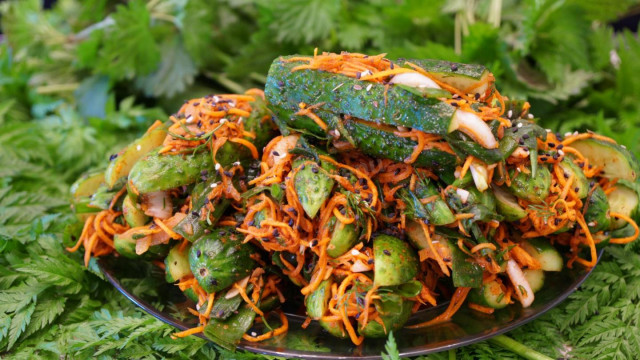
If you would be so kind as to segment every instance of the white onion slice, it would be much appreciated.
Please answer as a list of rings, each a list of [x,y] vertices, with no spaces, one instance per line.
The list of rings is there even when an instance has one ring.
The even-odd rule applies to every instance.
[[[474,113],[461,110],[456,110],[451,120],[448,131],[450,133],[456,130],[458,130],[466,134],[482,146],[489,149],[495,149],[499,145],[487,123]]]
[[[152,192],[144,195],[143,200],[146,206],[145,214],[149,216],[156,217],[162,219],[166,219],[171,217],[173,211],[173,207],[171,199],[169,195],[166,191],[160,191],[156,192]]]
[[[517,297],[521,303],[524,308],[529,307],[533,302],[535,297],[530,285],[526,279],[523,272],[515,260],[512,259],[507,262],[506,271],[508,275],[515,290]]]
[[[366,264],[359,259],[351,266],[350,270],[357,273],[371,271],[372,269],[372,267],[367,264]]]
[[[426,76],[416,72],[409,72],[405,73],[401,73],[394,76],[390,81],[391,84],[397,84],[404,85],[417,88],[423,88],[442,89],[439,85],[431,79]]]
[[[456,189],[456,192],[461,199],[463,203],[467,203],[470,193],[466,190],[462,189]]]
[[[470,166],[470,170],[476,187],[480,192],[484,192],[489,186],[489,180],[488,171],[487,167],[480,163],[473,161]]]
[[[232,286],[226,294],[224,298],[228,299],[232,298],[238,295],[240,292],[238,288],[232,285]],[[241,287],[245,289],[247,285],[249,280],[249,275],[241,280],[235,283]]]

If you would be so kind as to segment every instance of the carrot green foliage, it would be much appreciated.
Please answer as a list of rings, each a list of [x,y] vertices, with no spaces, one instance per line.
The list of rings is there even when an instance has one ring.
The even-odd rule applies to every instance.
[[[640,76],[640,42],[630,31],[615,32],[608,23],[629,11],[636,1],[558,0],[493,1],[321,0],[242,1],[176,0],[59,0],[52,10],[42,10],[40,0],[15,0],[0,3],[0,24],[4,37],[0,44],[0,357],[58,359],[62,357],[76,358],[265,359],[259,355],[240,352],[232,354],[194,337],[170,340],[172,328],[139,311],[99,276],[94,262],[85,270],[77,254],[67,254],[61,246],[71,244],[78,227],[68,207],[68,186],[84,171],[101,163],[154,122],[176,111],[183,100],[215,92],[234,92],[263,85],[270,61],[282,54],[348,50],[370,53],[388,52],[390,58],[433,58],[484,64],[494,71],[501,94],[529,100],[540,124],[555,131],[593,130],[616,139],[638,155],[640,151]],[[632,244],[622,247],[609,247],[590,279],[565,302],[536,321],[508,333],[511,338],[553,358],[563,357],[611,359],[635,358],[640,351],[640,246]],[[424,356],[420,359],[515,359],[519,356],[490,343],[484,342],[445,353]],[[390,335],[384,356],[397,360],[399,351]],[[136,291],[153,295],[153,284],[137,284]]]

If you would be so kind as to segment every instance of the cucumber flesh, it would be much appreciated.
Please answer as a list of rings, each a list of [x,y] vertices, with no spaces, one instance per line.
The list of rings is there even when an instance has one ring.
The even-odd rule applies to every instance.
[[[541,269],[545,271],[561,271],[563,267],[563,259],[559,252],[547,241],[544,239],[536,238],[534,239],[529,239],[520,243],[520,246],[529,254],[537,260],[541,265]]]
[[[167,134],[167,125],[163,125],[145,134],[140,138],[136,140],[120,152],[115,159],[110,162],[105,173],[105,181],[111,189],[119,179],[127,176],[137,161],[140,159],[152,150],[162,144]]]
[[[633,218],[638,211],[639,203],[638,194],[633,190],[621,184],[616,184],[615,190],[607,195],[608,200],[611,212],[619,213]],[[612,228],[616,229],[620,228],[626,224],[625,220],[617,219],[612,219]]]
[[[544,286],[545,275],[543,270],[539,269],[534,270],[530,269],[523,270],[524,275],[528,282],[531,288],[534,293],[540,290]]]
[[[496,204],[497,210],[499,214],[503,215],[506,221],[516,221],[521,219],[527,216],[527,212],[519,205],[515,196],[499,187],[495,186],[494,185],[493,190],[496,200]]]
[[[639,166],[637,161],[631,153],[620,145],[605,141],[593,139],[584,139],[573,142],[571,146],[578,150],[584,157],[588,159],[590,164],[602,168],[602,176],[612,179],[614,178],[623,179],[630,181],[635,181],[638,177]]]
[[[575,164],[569,159],[565,158],[560,162],[559,167],[564,171],[565,178],[569,178],[573,173],[574,179],[572,184],[572,188],[577,189],[577,194],[580,199],[584,198],[588,195],[589,191],[589,182],[582,169]]]
[[[181,244],[178,244],[171,249],[168,254],[164,261],[165,265],[165,270],[166,274],[165,278],[167,282],[172,283],[179,280],[184,277],[188,275],[192,274],[190,267],[188,258],[189,252],[191,245],[189,244],[184,248],[182,252],[180,250]]]
[[[143,226],[149,221],[149,217],[145,215],[138,205],[133,202],[129,195],[126,195],[123,201],[123,214],[126,222],[132,227],[138,227]]]
[[[501,309],[505,307],[509,304],[506,297],[502,287],[497,281],[493,280],[482,285],[481,287],[473,289],[469,295],[469,301],[485,306],[490,307],[496,309]]]

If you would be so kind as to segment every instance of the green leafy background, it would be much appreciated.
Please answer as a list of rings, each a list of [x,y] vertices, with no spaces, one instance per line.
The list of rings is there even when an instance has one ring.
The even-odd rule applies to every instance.
[[[335,0],[239,0],[235,1],[183,0],[59,0],[52,10],[42,10],[38,0],[0,2],[1,24],[5,39],[0,45],[0,358],[91,358],[262,359],[266,357],[241,352],[229,353],[194,337],[173,341],[167,336],[174,330],[140,311],[101,279],[93,263],[85,270],[76,254],[66,254],[61,245],[72,243],[65,230],[77,226],[68,208],[68,186],[81,172],[100,164],[149,125],[175,111],[185,99],[214,92],[228,92],[263,86],[269,63],[280,54],[346,50],[373,53],[387,52],[390,57],[426,57],[485,64],[496,74],[499,91],[513,98],[527,98],[532,104],[532,111],[543,125],[556,131],[593,130],[614,138],[638,155],[640,151],[640,44],[635,34],[625,31],[615,33],[609,23],[635,8],[635,1],[564,0],[482,0],[379,0],[357,1]],[[595,272],[576,294],[541,318],[508,334],[511,338],[552,357],[620,359],[636,357],[640,352],[640,257],[637,244],[608,248]],[[518,356],[490,343],[484,342],[422,359],[510,359]],[[399,357],[393,338],[388,339],[386,359]],[[139,291],[152,294],[153,290],[142,286]]]

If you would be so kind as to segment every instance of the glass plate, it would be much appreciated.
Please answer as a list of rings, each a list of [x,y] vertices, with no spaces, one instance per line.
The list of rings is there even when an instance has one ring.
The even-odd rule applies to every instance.
[[[566,269],[557,273],[546,273],[545,286],[537,293],[533,305],[526,309],[516,304],[489,315],[473,311],[464,306],[454,315],[452,321],[434,326],[415,330],[403,329],[394,333],[401,356],[416,356],[455,348],[481,341],[506,332],[522,325],[536,318],[557,305],[565,299],[583,283],[591,271],[577,265],[572,269]],[[141,309],[160,320],[181,330],[196,326],[196,319],[186,311],[188,306],[194,307],[193,303],[188,302],[176,286],[164,282],[164,273],[158,268],[143,262],[123,258],[109,257],[98,260],[98,264],[105,277],[118,290]],[[264,342],[254,343],[243,341],[238,345],[239,349],[270,355],[311,359],[380,359],[380,355],[384,350],[385,339],[366,339],[361,346],[355,346],[347,339],[338,339],[325,332],[316,322],[312,322],[305,330],[300,327],[306,317],[287,312],[289,323],[289,330],[287,334]],[[443,303],[435,307],[420,311],[412,316],[407,324],[419,323],[435,317],[445,309],[448,303]],[[137,296],[141,289],[146,289],[145,294],[149,294],[150,287],[154,296],[148,299]],[[257,328],[249,331],[261,331]],[[600,250],[598,258],[603,254]]]

